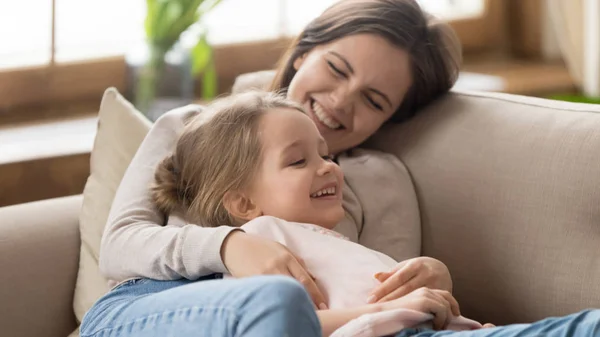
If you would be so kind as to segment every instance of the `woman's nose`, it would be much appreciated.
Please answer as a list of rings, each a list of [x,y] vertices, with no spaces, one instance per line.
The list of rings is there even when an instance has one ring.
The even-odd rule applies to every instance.
[[[352,91],[344,86],[340,86],[335,90],[332,91],[330,96],[331,100],[331,107],[335,110],[345,114],[351,113],[352,109],[353,96]]]

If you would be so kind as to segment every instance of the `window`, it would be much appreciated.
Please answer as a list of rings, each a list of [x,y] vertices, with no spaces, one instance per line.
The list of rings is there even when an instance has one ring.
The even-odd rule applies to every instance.
[[[122,54],[130,45],[143,39],[144,0],[130,0],[126,1],[112,0],[55,0],[55,53],[52,59],[52,0],[20,0],[18,1],[1,1],[0,6],[0,68],[11,68],[19,66],[31,66],[47,64],[52,60],[56,62],[65,62],[97,58]]]
[[[144,0],[55,0],[55,52],[53,60],[60,63],[120,55],[126,52],[134,44],[142,42],[145,5]],[[224,44],[273,39],[290,36],[298,33],[306,24],[336,0],[224,0],[207,16],[205,21],[210,30],[210,40],[215,44]],[[1,34],[0,68],[7,68],[48,64],[51,60],[52,26],[52,0],[21,0],[0,2],[0,30]],[[436,15],[454,19],[477,16],[484,12],[483,0],[419,0],[425,9]]]
[[[122,85],[125,71],[122,56],[143,40],[143,26],[145,11],[145,0],[20,0],[16,1],[0,1],[0,106],[0,110],[22,105],[43,104],[54,101],[96,97],[109,85]],[[205,19],[209,32],[209,39],[216,47],[243,42],[247,44],[259,41],[286,38],[298,33],[305,25],[336,0],[223,0]],[[466,20],[467,24],[458,27],[459,34],[473,35],[472,31],[481,31],[482,17],[489,12],[488,3],[504,0],[418,0],[427,11],[450,20]],[[466,45],[486,43],[487,38],[472,39],[466,38]],[[480,25],[474,30],[468,20],[479,20]]]
[[[482,0],[448,0],[444,1],[436,0],[418,0],[422,7],[432,14],[448,20],[454,20],[477,17],[481,16],[484,12],[485,8],[485,2]]]
[[[4,1],[0,2],[0,52],[0,67],[5,68],[20,66],[24,66],[48,63],[50,61],[51,47],[51,30],[49,29],[52,25],[51,18],[51,2],[42,0],[23,0],[18,2],[10,1]],[[37,8],[37,11],[31,11],[30,8]]]

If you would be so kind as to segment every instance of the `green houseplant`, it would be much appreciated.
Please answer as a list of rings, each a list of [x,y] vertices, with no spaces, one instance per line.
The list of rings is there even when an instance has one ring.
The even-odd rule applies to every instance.
[[[216,6],[221,0],[146,0],[147,8],[145,23],[146,46],[148,55],[138,74],[134,91],[134,101],[139,110],[145,113],[149,111],[152,102],[156,99],[158,86],[165,69],[167,54],[179,43],[182,33],[193,30],[197,37],[197,42],[189,51],[191,66],[191,75],[195,77],[201,74],[202,86],[202,95],[205,100],[216,96],[217,86],[217,79],[212,49],[206,38],[206,28],[201,25],[202,17]]]

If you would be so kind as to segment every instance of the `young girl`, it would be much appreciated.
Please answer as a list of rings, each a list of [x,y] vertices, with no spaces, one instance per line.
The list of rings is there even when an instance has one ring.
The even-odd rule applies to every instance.
[[[368,295],[378,282],[373,275],[379,271],[393,268],[397,263],[392,258],[352,242],[331,230],[345,217],[342,202],[343,174],[329,154],[328,148],[316,127],[300,106],[274,94],[262,93],[246,93],[216,102],[201,115],[189,121],[178,141],[174,153],[161,162],[156,171],[153,197],[159,208],[167,214],[177,214],[192,223],[215,224],[238,226],[247,233],[261,236],[283,244],[301,259],[327,297],[330,310],[322,310],[319,315],[324,332],[327,336],[351,320],[365,314],[369,314],[337,331],[335,335],[370,336],[381,336],[431,320],[437,328],[450,328],[458,330],[480,328],[478,323],[462,318],[456,318],[451,311],[458,312],[458,305],[449,292],[438,290],[422,290],[413,297],[434,297],[437,302],[435,307],[421,313],[422,307],[409,305],[406,300],[393,301],[383,305],[367,305]],[[264,221],[266,216],[278,218]]]

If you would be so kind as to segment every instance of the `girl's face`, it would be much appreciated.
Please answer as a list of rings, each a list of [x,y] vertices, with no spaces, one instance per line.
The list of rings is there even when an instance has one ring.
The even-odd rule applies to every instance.
[[[327,44],[317,46],[294,62],[294,67],[297,71],[288,88],[288,98],[302,104],[329,146],[331,153],[337,153],[359,145],[376,132],[383,123],[388,120],[399,107],[412,82],[410,59],[407,52],[395,46],[380,36],[372,34],[359,34],[344,37]]]
[[[279,109],[276,111],[268,112],[261,117],[260,134],[262,145],[262,162],[258,172],[249,189],[249,198],[260,211],[261,215],[274,216],[289,221],[314,224],[331,229],[340,222],[344,215],[342,204],[343,175],[339,166],[330,159],[327,145],[314,124],[305,114],[293,109]]]

